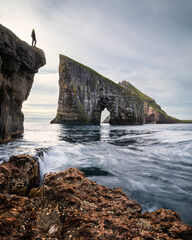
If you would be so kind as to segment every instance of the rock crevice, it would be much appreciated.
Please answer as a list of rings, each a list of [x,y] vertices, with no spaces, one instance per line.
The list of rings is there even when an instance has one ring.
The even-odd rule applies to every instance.
[[[23,132],[23,122],[24,118],[23,114],[21,110],[23,101],[25,101],[28,97],[32,86],[35,73],[37,73],[39,68],[46,64],[45,56],[42,50],[34,47],[32,47],[25,42],[20,40],[15,34],[8,29],[1,25],[0,26],[0,143],[10,141],[12,137]]]

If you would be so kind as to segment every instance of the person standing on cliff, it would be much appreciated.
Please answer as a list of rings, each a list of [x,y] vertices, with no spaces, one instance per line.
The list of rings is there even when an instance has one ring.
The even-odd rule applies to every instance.
[[[33,28],[31,35],[32,39],[32,46],[36,46],[36,41],[37,43],[36,39],[36,36],[35,31]]]

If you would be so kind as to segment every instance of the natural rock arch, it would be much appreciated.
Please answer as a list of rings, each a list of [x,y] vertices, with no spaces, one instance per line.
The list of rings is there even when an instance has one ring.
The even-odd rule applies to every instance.
[[[59,87],[60,91],[59,93],[58,108],[56,118],[50,123],[75,124],[89,124],[100,125],[101,113],[105,108],[110,112],[110,124],[115,125],[143,124],[143,101],[139,98],[130,92],[106,78],[102,76],[93,70],[63,55],[60,55],[59,77]]]

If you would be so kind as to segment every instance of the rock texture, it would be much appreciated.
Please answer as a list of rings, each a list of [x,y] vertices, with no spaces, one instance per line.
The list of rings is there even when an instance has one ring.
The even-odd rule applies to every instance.
[[[154,212],[142,214],[140,205],[130,199],[118,188],[112,189],[99,185],[92,181],[86,178],[84,173],[74,168],[71,168],[63,172],[46,174],[43,183],[42,187],[31,189],[29,194],[25,197],[17,195],[10,194],[9,189],[0,194],[0,239],[4,240],[23,239],[55,239],[77,240],[98,239],[131,239],[135,240],[150,239],[167,240],[180,239],[184,239],[188,240],[192,239],[192,227],[186,224],[182,223],[178,214],[170,210],[160,209]],[[30,173],[27,169],[31,169],[31,166],[27,167],[29,162],[35,161],[30,156],[18,156],[11,159],[11,163],[5,163],[7,170],[12,164],[17,166],[19,170]],[[30,188],[35,185],[31,184]],[[18,164],[21,160],[22,164]]]
[[[18,195],[22,196],[26,196],[32,188],[40,186],[39,185],[40,178],[39,171],[39,165],[37,161],[35,161],[35,159],[28,155],[21,155],[17,156],[13,156],[8,160],[10,161],[3,163],[5,164],[0,165],[0,193],[18,194]]]
[[[123,81],[118,84],[134,95],[140,98],[144,101],[143,109],[144,119],[144,123],[174,123],[183,122],[166,114],[156,102],[156,101],[143,93],[131,84],[129,82]],[[107,121],[106,119],[105,122]]]
[[[0,143],[10,141],[12,137],[13,137],[23,132],[23,121],[24,117],[21,111],[23,101],[27,99],[31,89],[33,82],[34,75],[38,70],[41,66],[45,65],[45,57],[43,51],[37,48],[29,46],[26,42],[21,41],[16,35],[6,28],[0,24]]]
[[[130,93],[125,89],[99,74],[93,70],[65,56],[60,55],[59,77],[59,86],[60,90],[58,104],[57,116],[51,123],[76,124],[91,124],[100,125],[101,113],[105,108],[109,111],[111,116],[110,120],[110,124],[115,125],[142,124],[143,122],[143,100]]]

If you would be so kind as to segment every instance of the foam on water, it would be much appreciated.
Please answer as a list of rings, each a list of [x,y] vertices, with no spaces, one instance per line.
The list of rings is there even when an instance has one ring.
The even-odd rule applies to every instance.
[[[144,211],[151,211],[161,207],[165,208],[169,208],[180,213],[183,221],[192,224],[192,153],[192,124],[158,125],[126,126],[111,126],[107,125],[95,126],[73,126],[50,125],[47,123],[25,123],[25,131],[24,136],[6,145],[0,145],[0,160],[8,160],[10,155],[23,153],[35,155],[39,157],[41,177],[48,172],[57,172],[62,171],[70,167],[75,167],[85,172],[88,177],[93,180],[110,187],[121,187],[127,194],[130,198],[135,200],[141,204]]]

